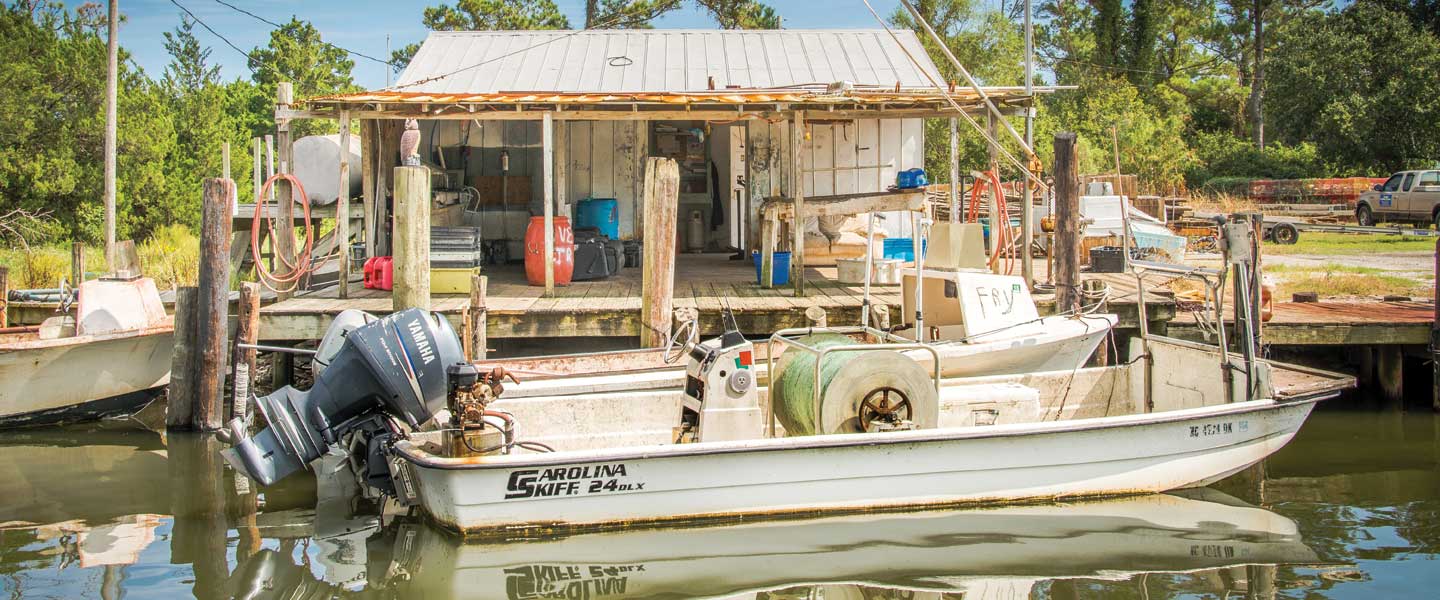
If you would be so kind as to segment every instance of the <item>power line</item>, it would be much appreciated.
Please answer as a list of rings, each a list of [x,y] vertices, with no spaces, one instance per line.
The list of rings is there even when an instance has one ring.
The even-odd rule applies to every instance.
[[[254,70],[250,65],[252,58],[250,52],[245,51],[215,30],[207,24],[194,13],[186,7],[182,5],[176,0],[169,0],[176,6],[188,15],[193,20],[200,25],[206,30],[220,39],[233,49],[247,58],[246,67],[253,72]]]
[[[214,0],[218,3],[229,8],[279,29],[284,27],[284,25],[268,19],[248,10],[239,7],[224,0]],[[397,66],[393,62],[376,58],[360,52],[351,50],[322,40],[321,43],[332,48],[337,49],[348,54],[363,58],[392,67]]]

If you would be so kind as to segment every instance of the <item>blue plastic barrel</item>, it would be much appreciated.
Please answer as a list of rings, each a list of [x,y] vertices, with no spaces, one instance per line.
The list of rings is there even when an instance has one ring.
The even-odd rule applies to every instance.
[[[592,198],[579,201],[574,210],[575,228],[597,228],[605,235],[611,239],[619,239],[618,230],[619,226],[618,203],[616,198]]]
[[[788,284],[789,280],[790,262],[790,252],[776,252],[773,254],[772,281],[772,285],[778,286]],[[755,267],[757,284],[763,284],[762,265],[762,259],[761,254],[757,251],[752,251],[752,259]]]

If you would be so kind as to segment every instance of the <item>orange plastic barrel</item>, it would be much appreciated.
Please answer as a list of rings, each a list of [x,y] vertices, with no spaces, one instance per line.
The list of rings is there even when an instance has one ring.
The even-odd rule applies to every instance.
[[[554,240],[554,281],[556,285],[570,285],[574,267],[574,243],[573,232],[568,218],[557,216],[553,218]],[[544,237],[544,217],[531,217],[525,236],[525,267],[527,279],[530,285],[541,286],[545,284]]]

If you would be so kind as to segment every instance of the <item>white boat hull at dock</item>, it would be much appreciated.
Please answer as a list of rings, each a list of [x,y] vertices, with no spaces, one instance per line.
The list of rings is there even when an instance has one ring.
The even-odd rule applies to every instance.
[[[518,529],[600,529],[765,516],[801,515],[1157,492],[1204,485],[1244,469],[1278,450],[1292,438],[1320,397],[1282,402],[1264,400],[1147,414],[1008,425],[652,446],[474,458],[445,458],[428,453],[414,442],[401,442],[396,449],[412,465],[424,510],[440,525],[478,537],[511,533]]]
[[[94,419],[133,412],[152,400],[169,380],[173,345],[173,328],[168,323],[143,330],[45,340],[31,339],[0,344],[0,427],[34,425]]]

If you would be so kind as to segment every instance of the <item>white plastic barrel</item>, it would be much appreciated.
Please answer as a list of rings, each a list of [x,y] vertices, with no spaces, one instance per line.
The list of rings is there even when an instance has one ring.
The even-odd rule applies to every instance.
[[[292,171],[301,182],[311,203],[317,205],[327,205],[335,202],[338,196],[338,180],[340,149],[339,134],[334,135],[308,136],[293,142],[293,166]],[[352,134],[350,138],[349,175],[349,188],[346,192],[353,198],[361,192],[362,180],[361,143],[358,136]]]

